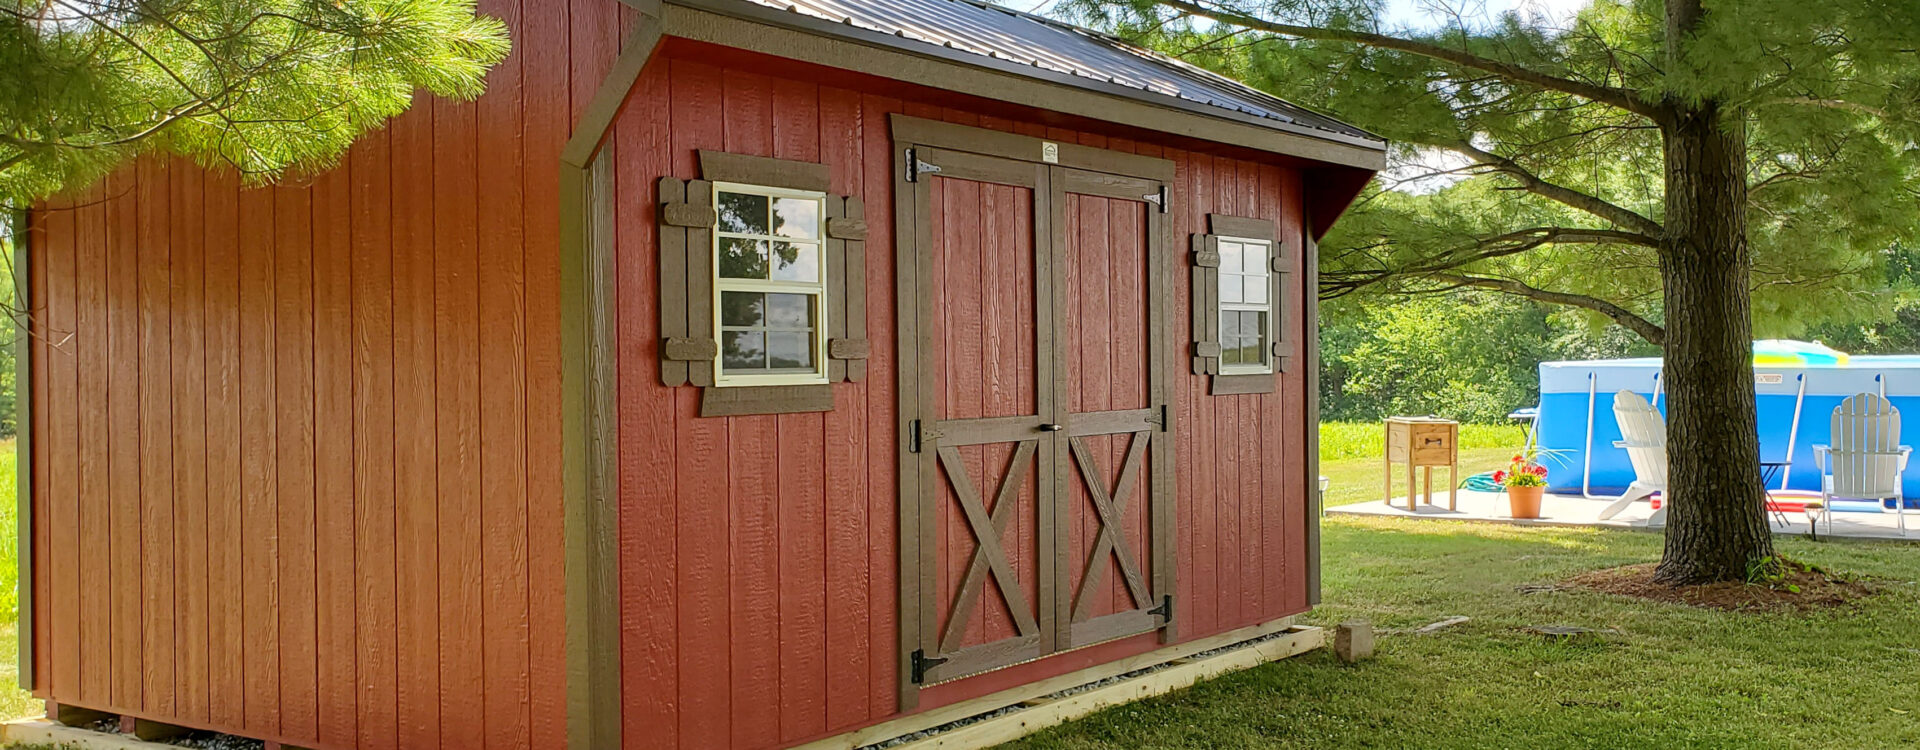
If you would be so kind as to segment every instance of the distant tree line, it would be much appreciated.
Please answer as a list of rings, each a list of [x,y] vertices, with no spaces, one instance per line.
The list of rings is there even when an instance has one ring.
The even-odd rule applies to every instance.
[[[1321,317],[1321,414],[1328,421],[1374,421],[1390,415],[1434,415],[1475,423],[1501,423],[1513,409],[1538,404],[1538,365],[1542,362],[1660,355],[1660,349],[1598,314],[1491,291],[1460,289],[1416,296],[1354,294],[1323,301]],[[1883,254],[1884,284],[1865,284],[1876,291],[1859,293],[1862,298],[1830,307],[1828,320],[1813,320],[1811,312],[1757,311],[1756,336],[1816,340],[1851,354],[1920,354],[1920,252],[1897,243]]]

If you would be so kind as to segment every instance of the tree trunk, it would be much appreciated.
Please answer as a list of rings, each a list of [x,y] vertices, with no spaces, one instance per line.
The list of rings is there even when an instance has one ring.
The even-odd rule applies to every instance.
[[[1741,119],[1709,103],[1677,107],[1665,129],[1667,236],[1661,259],[1666,319],[1665,371],[1668,384],[1668,523],[1663,557],[1655,578],[1673,585],[1744,579],[1752,562],[1773,555],[1772,536],[1764,511],[1764,489],[1760,478],[1751,347],[1749,280],[1751,262],[1746,233],[1745,129]]]
[[[1746,131],[1742,114],[1725,112],[1717,102],[1667,101],[1664,121],[1666,230],[1661,256],[1667,338],[1664,364],[1668,388],[1668,520],[1663,557],[1654,578],[1676,585],[1745,579],[1751,563],[1774,554],[1764,507],[1765,495],[1760,476],[1751,347],[1750,276],[1751,260],[1747,239]],[[1706,16],[1699,0],[1666,0],[1669,63],[1675,70],[1685,68],[1684,45]]]

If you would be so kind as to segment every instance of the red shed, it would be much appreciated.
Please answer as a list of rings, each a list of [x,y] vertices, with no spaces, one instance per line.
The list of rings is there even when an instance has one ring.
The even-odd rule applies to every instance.
[[[476,103],[423,100],[325,174],[269,189],[243,189],[234,175],[153,158],[30,214],[26,254],[35,329],[23,358],[23,441],[23,679],[63,717],[118,714],[151,728],[201,728],[312,748],[851,747],[1280,630],[1317,600],[1314,242],[1383,163],[1384,142],[1365,132],[1108,36],[970,0],[480,0],[513,28],[516,50]]]

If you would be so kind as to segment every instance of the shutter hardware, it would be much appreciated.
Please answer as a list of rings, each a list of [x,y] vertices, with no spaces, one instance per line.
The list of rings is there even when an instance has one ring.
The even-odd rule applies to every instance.
[[[949,659],[938,657],[930,657],[926,656],[924,649],[916,649],[910,654],[911,662],[912,682],[916,684],[924,684],[926,680],[926,673],[932,669],[946,663]]]
[[[1164,596],[1161,605],[1147,611],[1148,614],[1162,616],[1163,622],[1170,623],[1173,618],[1173,596],[1169,594]]]

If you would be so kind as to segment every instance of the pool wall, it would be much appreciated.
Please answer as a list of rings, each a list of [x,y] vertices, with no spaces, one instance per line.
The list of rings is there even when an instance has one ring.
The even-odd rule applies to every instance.
[[[1856,356],[1845,367],[1756,367],[1757,422],[1762,461],[1787,461],[1797,400],[1802,408],[1798,431],[1791,443],[1791,466],[1786,483],[1787,489],[1818,491],[1821,484],[1811,445],[1829,443],[1831,413],[1845,397],[1861,392],[1884,393],[1902,416],[1902,444],[1920,444],[1920,356]],[[1652,399],[1661,367],[1659,358],[1547,363],[1540,364],[1541,400],[1536,428],[1540,446],[1553,452],[1548,459],[1550,490],[1558,493],[1580,493],[1588,462],[1587,490],[1597,495],[1618,495],[1633,481],[1633,472],[1625,451],[1612,445],[1622,437],[1612,411],[1614,393],[1625,388]],[[1920,466],[1910,465],[1902,477],[1909,508],[1920,508]],[[1590,387],[1593,397],[1591,453],[1586,449]],[[1657,405],[1664,414],[1668,402],[1661,386]],[[1806,387],[1803,401],[1799,395],[1803,379]],[[1768,488],[1780,489],[1777,477]]]

